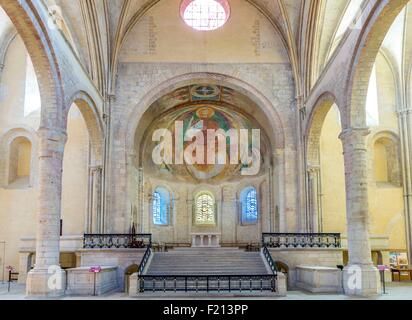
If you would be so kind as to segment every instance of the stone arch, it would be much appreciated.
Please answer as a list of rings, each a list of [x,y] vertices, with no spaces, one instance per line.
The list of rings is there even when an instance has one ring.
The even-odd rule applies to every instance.
[[[97,107],[93,99],[85,91],[79,91],[72,96],[65,108],[64,117],[64,125],[66,130],[68,123],[68,115],[71,108],[75,105],[81,113],[87,131],[90,148],[89,155],[89,162],[86,168],[87,172],[85,178],[88,184],[86,192],[87,196],[85,202],[85,214],[84,218],[85,232],[90,233],[103,233],[105,222],[103,201],[104,183],[104,161],[103,157],[104,141],[104,127]]]
[[[332,106],[335,104],[339,107],[337,100],[333,94],[329,92],[326,92],[321,95],[316,102],[309,119],[306,134],[306,157],[308,166],[318,166],[320,162],[319,146],[322,127],[325,119]]]
[[[286,218],[284,217],[286,198],[286,194],[282,191],[286,182],[285,175],[287,164],[285,160],[286,139],[292,143],[292,135],[287,136],[285,133],[286,128],[284,124],[286,120],[282,119],[269,98],[263,93],[243,80],[227,75],[217,73],[213,71],[186,73],[178,75],[158,84],[146,88],[139,102],[130,112],[127,116],[128,122],[124,127],[120,128],[119,136],[124,138],[125,153],[124,164],[128,179],[124,179],[124,185],[128,193],[123,195],[126,203],[127,201],[139,203],[138,213],[143,217],[143,209],[147,204],[147,197],[143,193],[143,184],[137,181],[142,181],[144,173],[139,161],[139,153],[136,146],[140,146],[140,142],[142,138],[141,134],[144,130],[139,127],[149,124],[143,120],[145,119],[144,115],[154,103],[164,96],[179,88],[192,85],[198,83],[205,83],[228,87],[248,97],[259,109],[262,117],[264,117],[268,128],[264,133],[272,139],[268,142],[268,147],[273,153],[269,155],[269,162],[273,167],[272,173],[277,184],[273,189],[273,193],[278,195],[276,202],[282,215],[280,231],[286,226]],[[215,191],[216,201],[220,204],[223,196],[220,191],[213,185],[202,184],[200,187],[205,187]],[[122,224],[119,228],[128,227],[127,217],[123,216]],[[191,196],[195,190],[190,190],[189,202],[193,200]],[[139,191],[137,197],[135,196],[136,184]],[[218,219],[220,212],[220,206],[218,206]]]
[[[372,136],[369,139],[369,143],[368,141],[369,146],[373,146],[374,143],[378,140],[382,138],[385,138],[392,141],[394,143],[398,144],[400,143],[400,139],[398,135],[395,131],[388,130],[384,130],[376,133]]]
[[[99,166],[103,165],[104,132],[104,126],[98,109],[94,101],[87,93],[83,91],[79,91],[72,96],[69,103],[65,109],[64,118],[65,128],[67,124],[68,113],[74,103],[78,108],[81,113],[86,125],[89,135],[91,147],[91,158],[93,166]]]
[[[36,133],[30,128],[24,127],[10,129],[2,136],[0,140],[0,152],[1,156],[0,161],[0,186],[5,187],[9,184],[10,150],[11,145],[16,139],[23,138],[30,142],[31,146],[31,155],[30,168],[31,166],[29,181],[29,186],[35,185],[37,180],[36,172],[37,171],[33,169],[37,167],[38,160],[36,156],[37,152],[37,140]]]
[[[352,66],[348,80],[347,93],[343,99],[347,99],[345,104],[347,107],[345,117],[345,124],[344,128],[366,128],[366,112],[365,107],[369,83],[369,79],[377,56],[383,42],[388,31],[398,15],[410,0],[400,0],[398,1],[385,1],[378,4],[371,17],[366,23],[363,31],[356,45],[357,49],[352,60]]]
[[[1,80],[1,72],[4,66],[7,52],[11,44],[16,37],[18,33],[14,26],[10,26],[5,33],[5,34],[1,40],[0,38],[0,82]]]
[[[207,83],[223,85],[243,93],[259,106],[269,120],[272,127],[272,132],[268,132],[269,137],[273,140],[270,141],[273,150],[285,148],[285,135],[283,122],[279,114],[268,98],[267,98],[255,88],[243,81],[233,77],[225,75],[213,73],[191,73],[178,76],[164,82],[155,88],[148,88],[147,93],[133,109],[128,117],[130,120],[126,128],[125,136],[126,138],[126,150],[128,154],[134,154],[135,140],[135,133],[144,114],[150,107],[154,103],[162,97],[177,88],[196,83]]]
[[[323,232],[323,206],[322,197],[323,193],[322,186],[322,178],[320,146],[321,133],[327,116],[329,112],[334,105],[338,106],[341,115],[341,110],[335,96],[329,92],[324,92],[318,99],[309,118],[308,125],[305,137],[305,180],[306,192],[305,196],[307,200],[306,203],[306,228],[311,232]]]
[[[43,22],[37,11],[36,5],[30,2],[20,2],[4,0],[0,0],[0,5],[9,17],[25,45],[32,61],[38,81],[42,105],[40,128],[53,130],[55,135],[61,135],[62,126],[62,117],[64,96],[61,77],[55,52],[47,33],[47,28],[43,27]]]

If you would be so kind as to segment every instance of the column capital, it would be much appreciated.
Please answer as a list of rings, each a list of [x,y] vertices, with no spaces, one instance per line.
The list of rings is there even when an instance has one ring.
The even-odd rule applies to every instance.
[[[57,129],[53,129],[41,127],[37,132],[39,140],[40,149],[40,157],[53,157],[62,158],[64,153],[64,148],[67,141],[67,135],[65,131]]]
[[[366,151],[366,141],[365,137],[369,135],[371,131],[367,128],[349,128],[344,130],[343,130],[341,134],[339,135],[339,139],[342,141],[344,153],[349,150],[362,150]]]
[[[398,107],[397,110],[398,110],[397,113],[399,116],[403,116],[407,115],[412,114],[412,109],[411,107],[407,107],[401,106],[403,107]]]
[[[116,95],[114,94],[111,93],[107,94],[106,98],[108,102],[114,102],[116,99]]]
[[[89,165],[89,170],[93,172],[101,171],[103,169],[102,165],[91,165],[90,167]]]
[[[64,130],[60,129],[48,128],[44,127],[40,127],[37,132],[38,137],[41,139],[45,139],[56,142],[57,143],[61,143],[65,144],[67,140],[67,134]]]
[[[356,141],[362,140],[363,142],[364,137],[368,136],[371,132],[369,128],[368,127],[365,127],[361,128],[348,128],[343,130],[339,136],[339,139],[343,141],[344,142],[348,140],[351,141],[351,140]]]
[[[315,164],[308,164],[307,167],[307,172],[310,174],[318,173],[320,170],[320,166],[319,164],[313,165]]]

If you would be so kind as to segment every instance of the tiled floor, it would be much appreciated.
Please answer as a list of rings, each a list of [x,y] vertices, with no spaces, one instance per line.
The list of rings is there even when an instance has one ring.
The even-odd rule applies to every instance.
[[[387,285],[387,294],[372,298],[370,299],[381,300],[412,300],[412,282],[404,282],[402,283],[393,283]],[[266,299],[289,300],[347,300],[358,299],[360,298],[348,297],[343,295],[329,294],[314,294],[298,291],[289,291],[287,297],[283,298],[268,298],[257,297],[253,299]],[[0,283],[0,300],[22,300],[26,299],[25,294],[25,286],[22,285],[12,284],[10,292],[7,292],[8,287],[7,283]],[[125,300],[131,299],[123,293],[113,293],[100,297],[67,297],[61,298],[64,300]],[[250,297],[237,297],[229,296],[221,298],[232,300],[250,299]],[[201,300],[206,299],[211,300],[219,298],[211,298],[209,297],[205,298],[191,295],[189,299],[194,300]],[[153,299],[157,300],[162,299],[167,299],[167,297],[157,297],[145,296],[145,299]],[[179,299],[187,299],[189,297],[184,298],[182,297]]]

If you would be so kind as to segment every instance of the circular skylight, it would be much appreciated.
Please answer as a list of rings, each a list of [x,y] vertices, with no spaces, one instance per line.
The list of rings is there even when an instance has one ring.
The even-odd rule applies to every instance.
[[[204,31],[208,31],[215,30],[221,27],[225,24],[229,17],[230,13],[230,8],[227,0],[187,0],[183,2],[181,8],[181,13],[182,17],[186,24],[196,30]]]

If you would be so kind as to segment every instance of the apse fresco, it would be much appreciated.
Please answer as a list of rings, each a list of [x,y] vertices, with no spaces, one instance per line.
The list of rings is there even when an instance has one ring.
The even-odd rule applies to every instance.
[[[222,102],[237,106],[245,104],[245,98],[233,89],[222,86],[206,84],[195,84],[197,85],[186,86],[178,89],[162,97],[156,102],[157,112],[161,113],[168,109],[187,103],[204,101],[211,102]],[[252,102],[250,102],[251,106]]]
[[[175,133],[176,129],[175,124],[179,122],[183,123],[183,137],[192,128],[198,129],[202,131],[204,138],[204,150],[207,150],[207,138],[208,130],[223,130],[226,132],[232,129],[239,131],[241,129],[246,129],[250,131],[253,129],[260,129],[253,119],[248,116],[220,103],[217,103],[212,100],[208,101],[202,100],[202,101],[190,103],[184,106],[174,108],[165,113],[154,122],[146,134],[145,155],[145,168],[151,168],[153,173],[158,175],[162,178],[168,178],[194,182],[212,182],[230,180],[240,177],[242,168],[249,166],[240,161],[240,153],[238,164],[231,164],[230,153],[230,148],[233,147],[233,143],[238,144],[238,141],[234,142],[228,136],[226,144],[226,164],[207,164],[207,152],[204,153],[204,164],[198,164],[190,165],[185,162],[184,164],[168,164],[156,165],[151,157],[151,153],[158,143],[151,140],[154,132],[159,129],[168,129],[173,135],[173,145],[176,141]],[[261,163],[259,174],[262,174],[264,170],[264,155],[267,154],[267,145],[263,136],[260,142]],[[218,99],[212,95],[214,94],[220,95],[220,88],[217,92],[209,89],[211,88],[203,87],[200,92],[206,95],[211,99]],[[252,156],[252,140],[250,135],[249,149]],[[190,141],[183,144],[185,150],[193,142]],[[218,150],[218,140],[214,141],[216,150]]]

